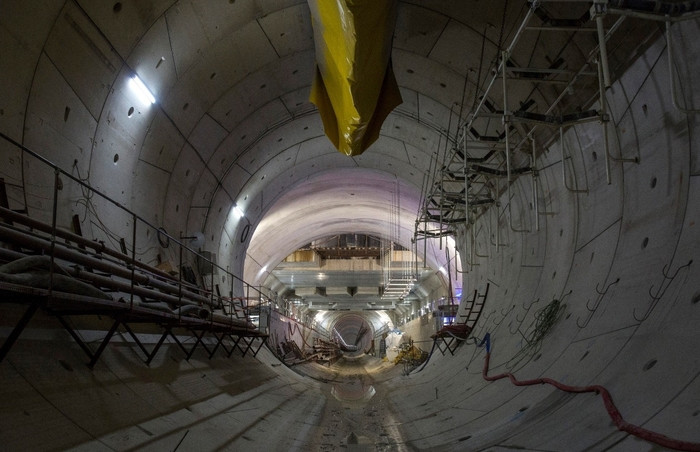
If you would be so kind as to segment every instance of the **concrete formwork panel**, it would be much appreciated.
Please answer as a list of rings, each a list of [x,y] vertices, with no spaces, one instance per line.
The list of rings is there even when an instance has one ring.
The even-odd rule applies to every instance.
[[[77,177],[86,177],[89,173],[90,156],[93,148],[93,138],[98,124],[59,71],[45,55],[39,60],[34,77],[32,91],[27,108],[28,117],[25,124],[24,143],[27,147],[48,159],[66,171],[73,173]]]
[[[194,147],[205,162],[209,162],[210,158],[223,139],[228,135],[228,132],[210,116],[205,113],[188,138],[189,144]],[[217,166],[214,161],[212,166]]]
[[[185,140],[179,133],[176,127],[162,110],[158,110],[153,117],[153,121],[149,127],[140,150],[139,160],[159,168],[166,172],[171,173],[178,159],[180,152],[184,146]]]
[[[104,103],[110,93],[111,88],[121,69],[123,62],[119,55],[112,51],[110,43],[106,41],[101,33],[79,7],[73,3],[67,3],[54,24],[50,35],[47,39],[44,49],[47,55],[56,66],[68,83],[73,89],[95,119],[101,116]],[[70,48],[71,52],[66,52],[65,48]]]
[[[129,55],[134,47],[138,44],[150,28],[168,9],[173,3],[168,0],[160,0],[147,5],[137,1],[127,1],[114,4],[107,2],[99,2],[79,1],[80,6],[107,38],[116,51],[123,56]]]
[[[142,80],[157,100],[163,98],[177,81],[178,76],[173,53],[167,21],[165,15],[161,15],[148,29],[138,42],[137,46],[128,53],[127,63]],[[132,13],[134,9],[128,8]]]
[[[403,50],[425,56],[429,55],[447,24],[450,18],[435,12],[417,5],[401,5],[398,12],[396,31],[394,37],[394,46]]]
[[[246,118],[257,113],[257,110],[278,97],[282,97],[298,91],[307,92],[303,102],[308,102],[309,82],[313,75],[314,67],[304,61],[314,53],[308,50],[273,60],[237,81],[210,107],[210,114],[229,130],[233,130]],[[293,112],[296,108],[295,104],[287,104],[288,109]]]
[[[307,3],[302,2],[295,5],[291,5],[285,8],[264,16],[259,19],[260,26],[263,30],[273,46],[277,54],[281,57],[303,51],[313,48],[313,43],[311,25],[311,20]]]
[[[392,58],[393,66],[399,86],[415,91],[445,106],[461,103],[461,95],[464,79],[460,74],[443,65],[438,65],[433,61],[424,56],[398,49],[394,49]],[[448,123],[443,123],[444,128]]]

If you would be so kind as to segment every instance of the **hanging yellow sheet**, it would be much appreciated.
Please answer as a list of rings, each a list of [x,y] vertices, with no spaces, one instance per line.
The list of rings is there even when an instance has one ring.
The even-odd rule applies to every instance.
[[[395,0],[308,0],[314,32],[317,67],[309,99],[317,106],[322,119],[326,135],[340,152],[352,156],[361,155],[378,137],[381,126],[389,113],[402,102],[401,96],[391,66],[390,58],[397,4]]]

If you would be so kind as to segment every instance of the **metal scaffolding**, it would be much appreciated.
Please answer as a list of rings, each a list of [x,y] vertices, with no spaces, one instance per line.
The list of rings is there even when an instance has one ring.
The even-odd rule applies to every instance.
[[[577,195],[588,194],[587,183],[578,187],[564,138],[564,130],[594,121],[600,125],[607,183],[612,183],[611,163],[639,163],[638,157],[626,158],[611,155],[609,141],[610,118],[606,94],[612,83],[609,59],[608,42],[615,33],[624,33],[626,18],[665,21],[671,80],[671,96],[677,106],[674,83],[671,24],[677,21],[698,18],[698,12],[683,9],[669,10],[659,7],[652,11],[642,12],[623,8],[623,2],[603,0],[550,0],[531,2],[508,44],[499,49],[498,56],[486,73],[490,77],[481,85],[481,67],[475,81],[465,78],[465,92],[470,81],[474,86],[474,107],[458,126],[456,136],[448,140],[444,150],[438,151],[423,182],[421,205],[417,214],[414,241],[455,236],[459,227],[464,227],[468,261],[473,265],[479,255],[476,238],[483,231],[472,227],[478,218],[488,214],[489,238],[498,251],[502,245],[502,227],[513,232],[525,233],[540,229],[540,216],[550,214],[541,210],[538,177],[537,158],[550,144],[559,141],[562,185]],[[529,63],[539,46],[551,41],[545,37],[566,32],[570,40],[577,36],[585,37],[577,45],[578,52],[587,52],[577,66],[562,57],[553,60],[548,67],[530,67],[519,63]],[[521,217],[522,224],[515,224],[514,182],[522,176],[531,177],[532,214],[530,219]],[[560,7],[555,11],[569,13],[567,17],[553,17],[550,8],[553,4]],[[692,112],[696,110],[677,107],[680,111]],[[565,47],[558,52],[564,56]],[[537,33],[536,39],[527,36]]]

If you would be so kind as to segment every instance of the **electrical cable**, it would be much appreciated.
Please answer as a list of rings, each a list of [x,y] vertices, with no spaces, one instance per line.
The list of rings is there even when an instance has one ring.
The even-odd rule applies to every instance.
[[[700,452],[700,443],[691,442],[674,439],[660,433],[649,430],[628,422],[624,420],[620,412],[614,403],[610,392],[604,387],[600,385],[578,386],[567,385],[552,379],[543,377],[529,380],[519,380],[510,372],[488,376],[491,351],[490,333],[486,333],[479,346],[486,346],[486,353],[482,375],[484,379],[491,382],[507,378],[516,386],[529,386],[543,384],[549,384],[563,391],[571,393],[593,393],[601,395],[606,409],[613,422],[619,430],[667,448],[684,451]]]
[[[86,221],[89,215],[92,224],[102,231],[114,249],[120,249],[119,242],[122,238],[108,227],[100,218],[96,207],[93,202],[95,192],[82,185],[80,187],[83,199],[78,199],[74,201],[74,205],[82,205],[84,208],[82,222]],[[151,246],[147,248],[135,250],[136,256],[142,256],[146,255],[153,250],[158,250],[157,246]],[[78,180],[82,181],[89,186],[89,176],[83,178],[76,161],[73,166],[76,172]],[[127,241],[127,247],[131,246]]]

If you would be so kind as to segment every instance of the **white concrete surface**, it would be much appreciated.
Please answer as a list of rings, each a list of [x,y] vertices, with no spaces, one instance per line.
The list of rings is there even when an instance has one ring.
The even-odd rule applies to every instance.
[[[174,235],[203,231],[207,245],[223,266],[257,284],[261,267],[277,263],[302,243],[349,228],[362,233],[384,231],[393,187],[401,186],[401,241],[410,244],[423,179],[448,130],[453,137],[457,121],[449,113],[461,101],[465,75],[469,78],[466,107],[470,107],[478,72],[482,83],[496,52],[502,20],[507,38],[526,7],[525,2],[492,2],[400,2],[392,61],[405,102],[389,116],[378,142],[360,158],[348,159],[333,150],[307,97],[313,71],[313,40],[305,1],[165,1],[4,0],[0,5],[0,130]],[[628,18],[632,31],[611,36],[610,49],[639,42],[639,50],[612,57],[613,84],[607,92],[612,155],[638,159],[637,163],[611,161],[611,185],[606,183],[601,127],[596,122],[576,126],[546,144],[537,157],[540,231],[535,231],[530,175],[522,175],[497,205],[478,218],[474,262],[463,229],[457,244],[466,274],[458,281],[465,294],[490,284],[489,298],[474,335],[492,334],[491,372],[512,371],[521,379],[545,376],[573,385],[604,384],[627,421],[681,440],[700,442],[700,181],[699,116],[675,109],[670,91],[666,41],[659,23]],[[394,442],[357,431],[357,446],[338,433],[328,444],[316,440],[333,421],[328,384],[297,375],[261,352],[260,359],[196,355],[189,362],[172,346],[147,368],[133,345],[115,340],[92,372],[79,348],[50,320],[39,315],[0,366],[0,444],[6,450],[319,450],[324,445],[384,450],[656,450],[660,447],[618,431],[608,419],[599,396],[566,394],[548,386],[516,387],[504,380],[487,384],[481,377],[484,349],[463,345],[454,357],[434,356],[423,372],[383,382],[382,400],[391,419],[384,427]],[[45,221],[51,220],[52,173],[0,138],[0,175],[7,185],[10,207]],[[68,228],[73,214],[79,214],[84,234],[117,247],[118,236],[131,240],[132,219],[66,182],[59,198],[58,225]],[[699,109],[700,23],[697,19],[673,24],[676,96],[683,108]],[[533,331],[536,313],[556,299],[566,307],[541,344],[523,353],[524,337]],[[151,263],[174,258],[145,228],[137,227],[138,259]],[[520,66],[551,64],[568,40],[564,32],[525,62],[515,58]],[[509,93],[513,100],[531,96],[542,109],[556,96],[553,89],[525,84]],[[139,104],[126,83],[136,71],[159,100],[151,106]],[[566,49],[567,64],[580,63],[595,37],[577,34]],[[17,307],[0,302],[3,331],[19,316]],[[431,244],[428,260],[435,271],[445,263],[444,250]],[[574,96],[586,87],[580,84],[567,105],[573,110],[588,101]],[[572,193],[562,184],[562,163],[569,183],[588,193]],[[537,34],[527,34],[522,45],[535,50]],[[234,203],[247,213],[243,220],[231,215]],[[482,33],[486,33],[484,64],[479,63]],[[530,232],[513,232],[508,223],[509,201],[512,224]],[[492,119],[488,131],[503,130],[499,119]],[[358,407],[359,420],[370,413]],[[350,199],[351,189],[364,199]]]

